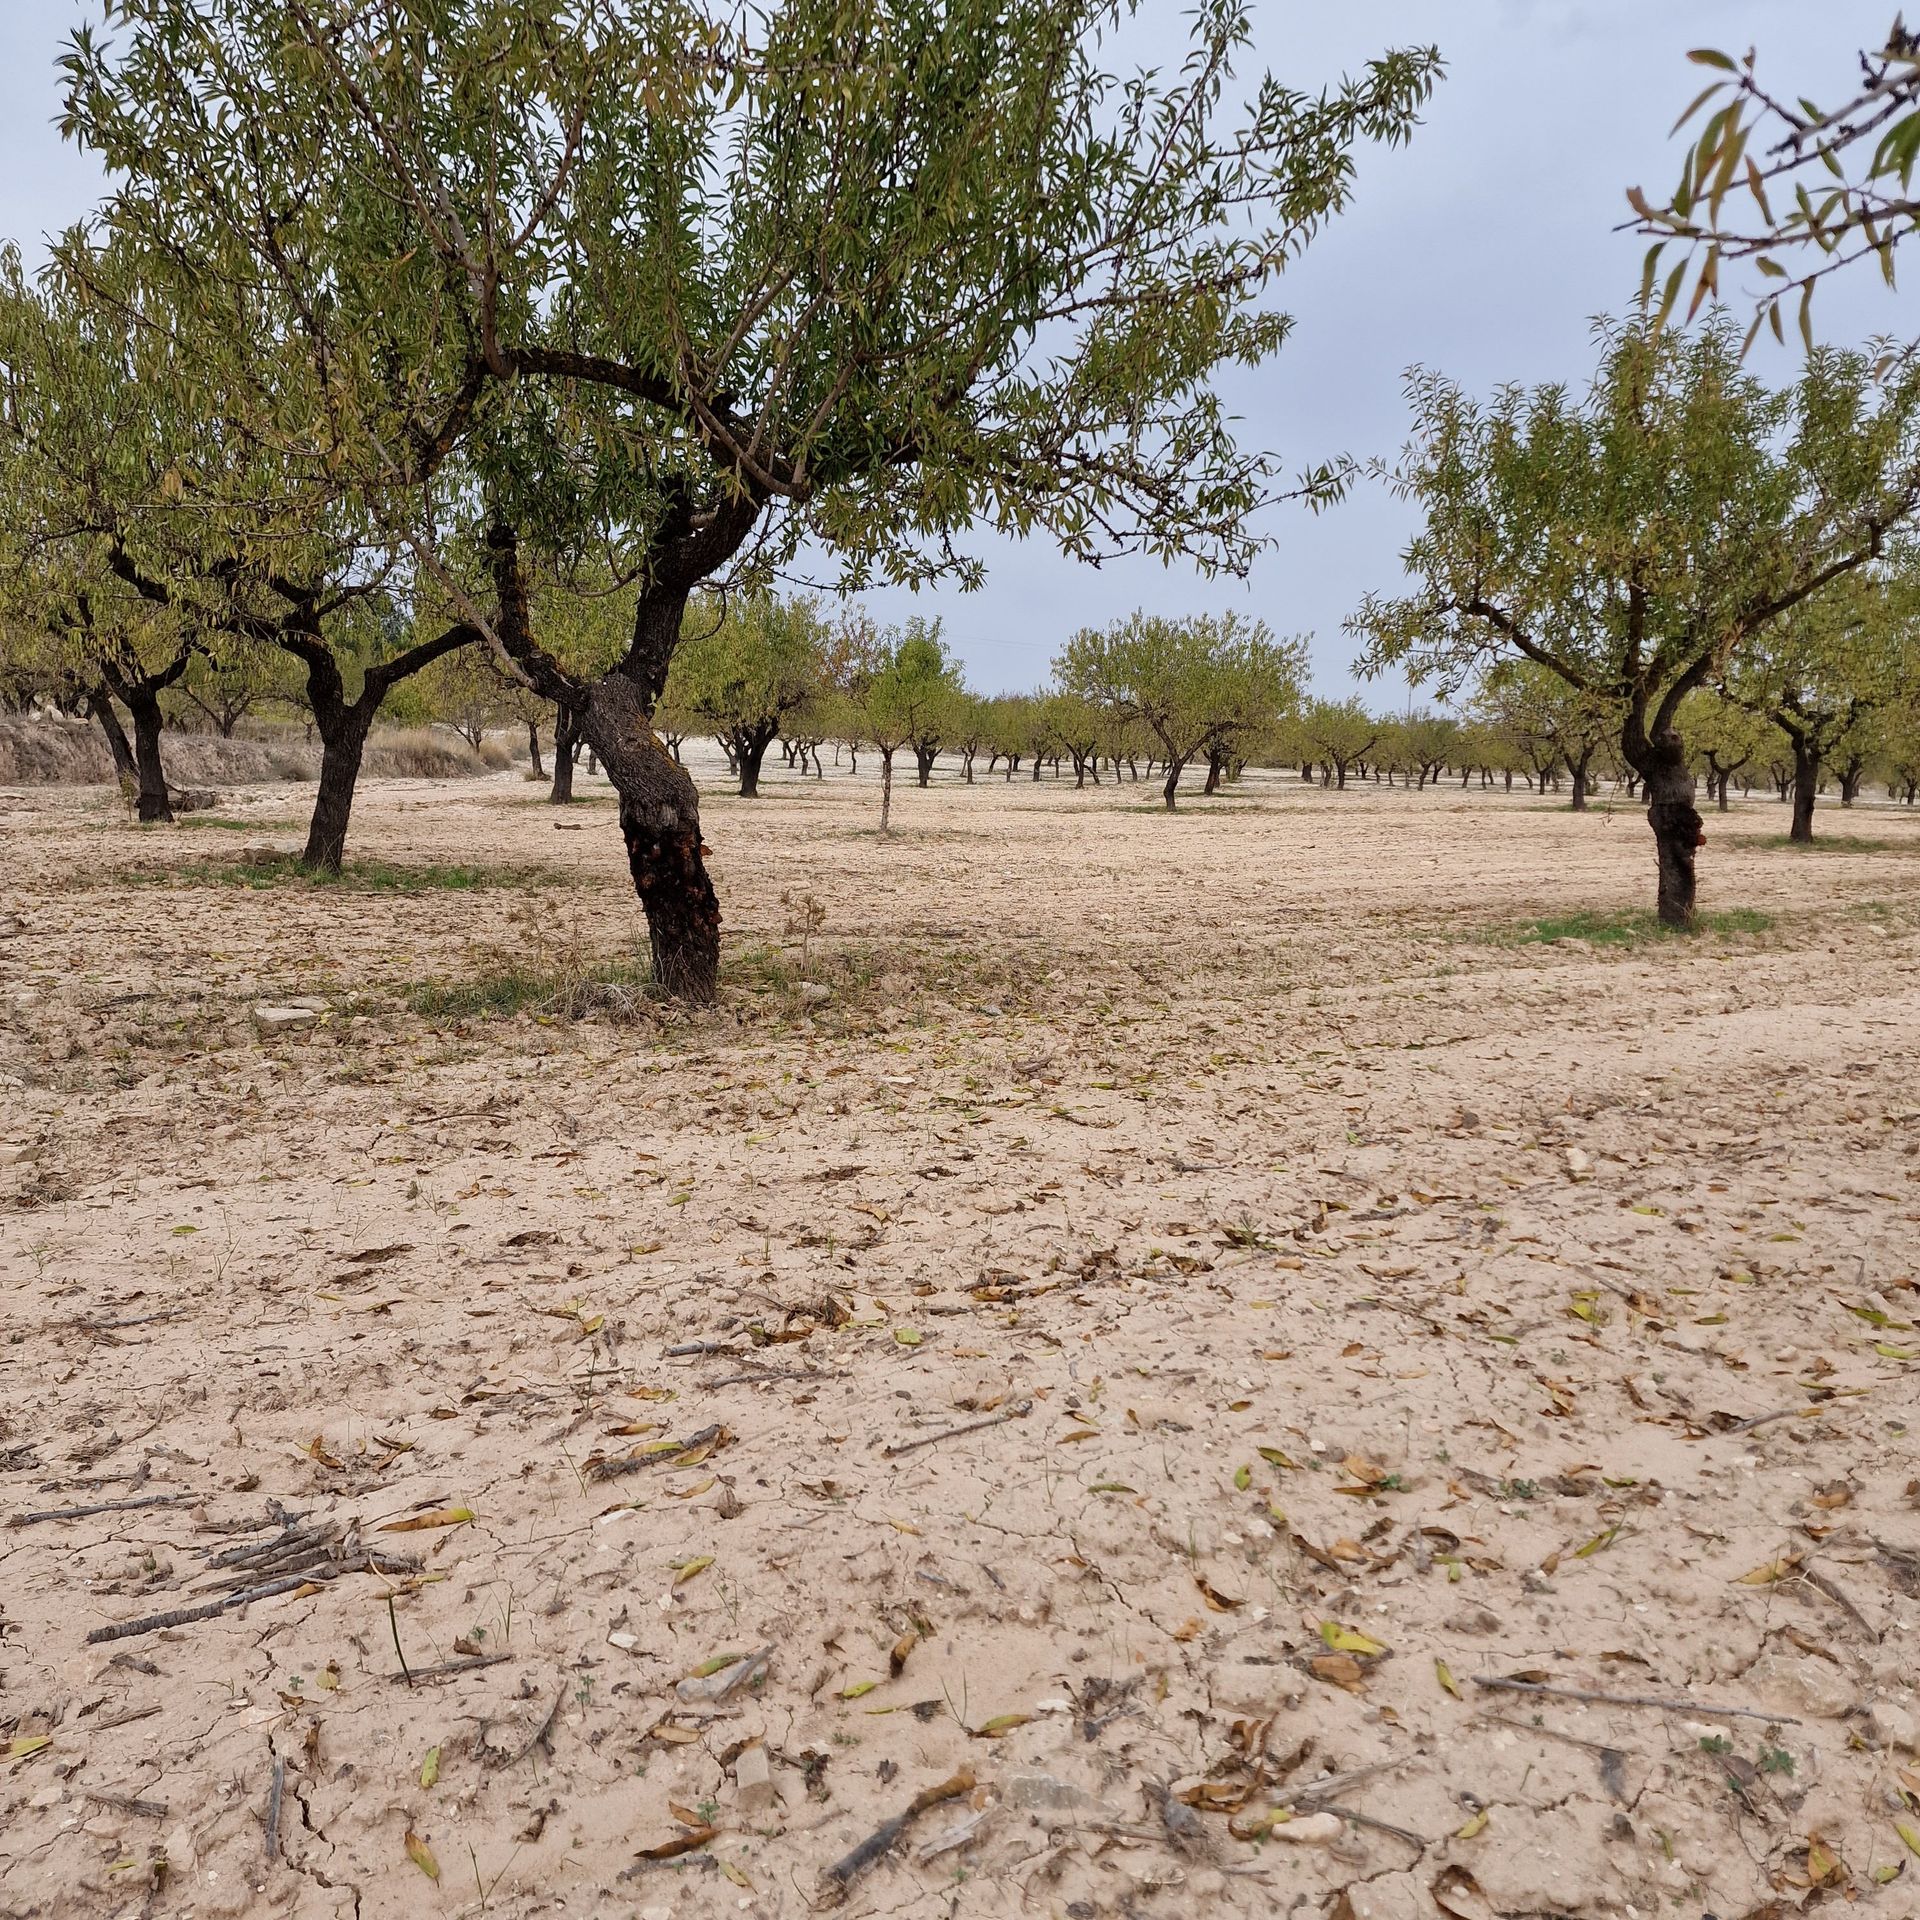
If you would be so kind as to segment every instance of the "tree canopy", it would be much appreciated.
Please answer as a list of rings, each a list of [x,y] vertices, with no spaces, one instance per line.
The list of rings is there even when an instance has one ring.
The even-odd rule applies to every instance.
[[[1522,655],[1619,714],[1621,756],[1646,780],[1660,863],[1662,918],[1684,925],[1693,915],[1694,851],[1702,831],[1677,720],[1687,695],[1723,671],[1753,636],[1829,583],[1874,559],[1920,505],[1920,354],[1815,351],[1792,386],[1774,391],[1742,368],[1739,330],[1718,313],[1688,333],[1642,319],[1601,325],[1599,369],[1583,394],[1561,385],[1504,388],[1484,404],[1441,375],[1420,371],[1409,382],[1415,435],[1392,480],[1426,517],[1402,556],[1414,590],[1397,598],[1369,594],[1349,625],[1366,639],[1364,663],[1373,672],[1393,665],[1453,691],[1489,660]]]

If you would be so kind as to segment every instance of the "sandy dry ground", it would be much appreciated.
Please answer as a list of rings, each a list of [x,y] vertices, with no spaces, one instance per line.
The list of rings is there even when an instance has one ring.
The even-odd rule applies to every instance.
[[[1500,939],[1531,914],[1639,904],[1652,870],[1641,818],[1463,793],[1321,795],[1272,778],[1169,821],[1138,792],[1014,784],[900,793],[897,837],[879,844],[870,782],[780,780],[759,803],[709,802],[729,943],[724,1004],[699,1018],[420,1013],[409,994],[533,960],[575,972],[638,933],[605,792],[558,819],[517,779],[368,790],[354,846],[391,863],[487,862],[474,891],[251,890],[218,877],[247,839],[292,841],[297,794],[236,794],[221,827],[135,833],[97,792],[0,795],[0,1024],[0,1486],[0,1913],[347,1915],[976,1915],[1685,1916],[1920,1910],[1920,1331],[1920,822],[1881,809],[1821,818],[1854,847],[1790,853],[1771,803],[1710,823],[1707,902],[1771,914],[1769,931],[1614,949]],[[325,1013],[310,1030],[262,1037],[253,1008],[305,996]],[[101,1640],[100,1631],[198,1607],[203,1617]]]

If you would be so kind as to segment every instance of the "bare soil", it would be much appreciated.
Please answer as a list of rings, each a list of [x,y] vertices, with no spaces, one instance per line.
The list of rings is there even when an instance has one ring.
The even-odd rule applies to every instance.
[[[887,844],[864,769],[706,804],[729,940],[722,1005],[696,1017],[656,1009],[607,969],[641,934],[603,782],[559,816],[518,778],[367,786],[351,851],[387,864],[380,889],[234,884],[242,843],[297,844],[301,793],[259,788],[222,806],[231,827],[136,832],[99,790],[0,793],[0,1841],[0,1914],[799,1914],[1161,1916],[1769,1916],[1832,1900],[1904,1916],[1920,1883],[1920,1392],[1920,821],[1867,806],[1819,822],[1855,845],[1792,852],[1770,802],[1709,820],[1705,903],[1769,915],[1764,931],[1612,944],[1521,939],[1533,917],[1642,906],[1652,883],[1650,836],[1630,803],[1577,816],[1524,796],[1312,790],[1270,775],[1167,819],[1145,789],[990,782],[899,789]],[[177,1625],[88,1637],[260,1588],[273,1591]],[[255,1008],[305,999],[311,1023],[263,1033]],[[394,887],[394,871],[466,871],[459,886]]]

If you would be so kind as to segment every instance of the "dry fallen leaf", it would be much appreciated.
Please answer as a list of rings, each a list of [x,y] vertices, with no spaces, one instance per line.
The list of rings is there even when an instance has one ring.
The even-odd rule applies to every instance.
[[[1310,1663],[1311,1670],[1317,1678],[1353,1693],[1363,1692],[1366,1684],[1366,1671],[1354,1657],[1344,1653],[1331,1653],[1313,1657]]]
[[[638,1857],[647,1860],[664,1860],[674,1858],[698,1849],[717,1837],[718,1830],[711,1826],[699,1825],[655,1845],[638,1849]]]
[[[1801,1563],[1802,1555],[1796,1551],[1787,1553],[1738,1577],[1734,1584],[1757,1586],[1774,1584],[1789,1577]]]
[[[476,1517],[474,1511],[465,1507],[455,1507],[435,1510],[380,1525],[378,1531],[415,1531],[454,1526],[472,1522]]]
[[[440,1867],[430,1848],[410,1826],[406,1830],[404,1838],[405,1851],[414,1864],[431,1880],[437,1883],[440,1878]]]

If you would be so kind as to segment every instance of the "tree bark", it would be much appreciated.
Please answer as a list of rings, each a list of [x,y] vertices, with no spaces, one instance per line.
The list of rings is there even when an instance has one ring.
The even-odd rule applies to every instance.
[[[342,702],[329,704],[315,712],[322,743],[319,784],[301,864],[307,870],[336,875],[341,872],[352,807],[373,712],[365,698],[349,706]]]
[[[1178,785],[1185,765],[1184,760],[1169,758],[1166,777],[1163,787],[1163,799],[1165,810],[1171,812],[1176,810],[1176,797]]]
[[[1588,810],[1588,760],[1590,756],[1584,756],[1577,762],[1569,760],[1569,766],[1572,778],[1571,799],[1571,810],[1578,812]]]
[[[1670,757],[1662,756],[1647,767],[1643,775],[1648,804],[1648,820],[1655,837],[1658,868],[1657,914],[1662,925],[1684,929],[1693,926],[1696,897],[1696,852],[1703,839],[1703,820],[1694,805],[1694,782],[1676,746]]]
[[[560,704],[557,708],[553,739],[553,767],[549,801],[555,806],[570,804],[573,799],[573,782],[579,737],[580,716],[568,707]]]
[[[633,882],[647,919],[655,983],[668,995],[701,1004],[713,1001],[718,986],[720,911],[704,858],[696,787],[684,768],[677,765],[653,731],[645,689],[618,669],[591,686],[585,711],[574,716],[573,728],[594,750],[619,798],[619,818]]]
[[[930,785],[930,779],[939,750],[937,746],[931,747],[916,743],[914,750],[917,767],[917,785],[924,790]]]
[[[773,728],[743,728],[736,737],[733,746],[739,778],[739,793],[742,798],[758,797],[760,773],[766,752],[774,736]]]
[[[1821,760],[1820,752],[1806,735],[1790,736],[1794,757],[1792,784],[1792,816],[1789,839],[1798,843],[1810,843],[1813,839],[1813,823]]]
[[[887,836],[890,830],[890,812],[892,785],[894,748],[890,747],[881,747],[882,763],[882,801],[880,831],[882,837]]]
[[[87,691],[84,697],[86,707],[99,724],[107,740],[117,779],[125,791],[133,791],[137,785],[137,773],[134,755],[106,688],[102,686]]]
[[[529,745],[532,775],[537,779],[545,776],[545,769],[542,763],[538,723],[531,720],[528,723]]]
[[[137,685],[128,688],[125,696],[133,724],[133,739],[137,788],[137,817],[143,822],[173,822],[174,814],[161,757],[160,738],[165,720],[156,695]]]

